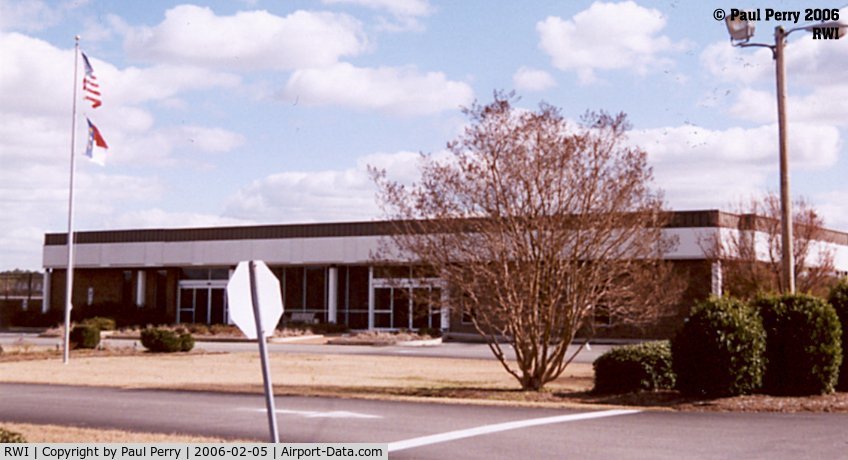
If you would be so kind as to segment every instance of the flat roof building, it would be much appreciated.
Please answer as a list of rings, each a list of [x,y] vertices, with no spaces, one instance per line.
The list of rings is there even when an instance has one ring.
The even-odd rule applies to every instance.
[[[404,329],[437,328],[450,331],[468,331],[470,327],[459,313],[450,310],[445,286],[437,279],[414,270],[407,261],[398,261],[398,266],[388,266],[372,258],[382,239],[394,232],[394,225],[388,221],[170,229],[146,229],[76,232],[73,302],[75,315],[102,314],[110,308],[126,312],[129,307],[142,317],[164,322],[228,323],[225,287],[238,261],[264,260],[280,280],[286,316],[298,311],[298,318],[314,317],[319,322],[342,324],[352,329]],[[725,239],[733,232],[758,233],[757,217],[709,210],[672,212],[670,221],[663,230],[665,236],[676,238],[678,245],[664,257],[687,271],[690,283],[680,315],[646,333],[655,336],[667,335],[685,315],[693,299],[702,298],[720,289],[720,265],[712,263],[703,243],[713,238]],[[43,251],[44,279],[44,311],[64,310],[65,274],[67,260],[67,238],[65,233],[46,234]],[[848,234],[827,230],[817,244],[833,251],[835,270],[848,273]],[[433,302],[420,302],[427,297]]]

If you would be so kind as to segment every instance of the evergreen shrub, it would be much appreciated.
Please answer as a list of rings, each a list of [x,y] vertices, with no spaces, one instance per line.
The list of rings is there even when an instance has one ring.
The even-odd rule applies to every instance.
[[[754,301],[761,314],[766,333],[766,356],[767,364],[763,387],[767,393],[777,395],[806,395],[832,393],[837,383],[839,369],[842,362],[841,327],[836,312],[832,306],[822,299],[806,294],[790,295],[762,297]]]
[[[760,388],[765,370],[765,334],[761,319],[755,309],[737,299],[711,297],[693,307],[683,327],[672,341],[673,368],[676,375],[676,386],[683,394],[705,396],[727,396],[752,393]]]
[[[69,340],[70,344],[73,349],[94,349],[100,344],[100,330],[96,325],[86,324],[80,324],[73,327],[70,333]]]
[[[675,388],[675,377],[672,367],[671,345],[669,341],[656,341],[613,348],[602,355],[593,363],[595,374],[595,384],[594,391],[600,393],[625,393],[643,390],[650,391]]]
[[[147,328],[141,331],[141,344],[151,352],[162,353],[169,353],[182,351],[185,352],[190,351],[194,345],[194,338],[189,332],[179,333],[174,331],[162,328]]]
[[[841,346],[843,355],[836,390],[844,392],[848,392],[848,358],[845,357],[848,355],[848,278],[845,278],[832,288],[828,297],[829,303],[833,306],[840,321],[842,332],[842,337]]]

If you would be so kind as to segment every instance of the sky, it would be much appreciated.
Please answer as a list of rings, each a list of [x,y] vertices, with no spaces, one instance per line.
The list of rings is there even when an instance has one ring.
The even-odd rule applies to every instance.
[[[411,181],[416,177],[420,153],[439,155],[467,122],[460,108],[491,101],[494,91],[516,91],[520,108],[535,109],[542,100],[560,108],[567,118],[576,120],[589,109],[626,113],[632,125],[627,142],[645,149],[670,209],[735,209],[743,202],[779,188],[774,64],[768,48],[732,48],[723,22],[713,19],[716,8],[728,12],[734,5],[719,1],[687,2],[676,0],[601,1],[379,0],[259,0],[196,2],[148,0],[143,2],[0,0],[0,269],[40,269],[44,233],[67,232],[74,87],[81,87],[82,69],[74,82],[74,36],[89,58],[102,90],[102,105],[94,110],[77,94],[74,228],[88,230],[347,221],[381,219],[367,165],[386,169],[392,179]],[[786,46],[791,194],[807,198],[833,229],[848,230],[848,40],[814,40],[807,31],[792,33]],[[771,0],[747,2],[745,8],[802,12],[807,8],[837,9],[848,23],[847,0],[808,2]],[[87,116],[99,129],[108,145],[105,167],[84,158]],[[773,44],[773,28],[802,26],[763,18],[752,41]]]

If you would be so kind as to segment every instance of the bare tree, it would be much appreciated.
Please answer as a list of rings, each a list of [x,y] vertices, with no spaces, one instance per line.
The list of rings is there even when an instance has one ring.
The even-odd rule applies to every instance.
[[[461,308],[507,371],[517,379],[524,390],[538,390],[562,373],[574,357],[565,354],[580,327],[591,326],[594,309],[601,308],[618,321],[650,321],[665,313],[681,290],[678,283],[660,285],[672,279],[670,267],[659,259],[675,243],[662,239],[662,228],[667,220],[660,194],[651,189],[652,172],[647,164],[645,151],[624,144],[627,125],[624,115],[587,114],[581,124],[568,124],[557,108],[543,103],[536,112],[513,109],[510,95],[497,94],[489,105],[475,105],[464,111],[471,121],[462,135],[448,145],[450,159],[442,160],[423,154],[420,181],[408,187],[387,178],[385,171],[371,169],[378,188],[378,202],[398,227],[383,251],[407,256],[411,262],[431,267],[450,289],[453,308]],[[499,337],[505,337],[516,352],[516,363],[506,361]]]
[[[781,273],[782,245],[781,240],[781,212],[779,196],[772,192],[761,199],[752,199],[748,205],[736,208],[739,215],[737,231],[727,235],[720,241],[714,238],[709,239],[702,245],[710,258],[722,261],[724,291],[730,295],[742,298],[750,298],[763,293],[782,292],[784,288]],[[798,291],[824,296],[835,279],[834,250],[820,243],[827,241],[827,232],[824,228],[824,221],[805,198],[798,198],[793,205],[793,233],[796,287]]]

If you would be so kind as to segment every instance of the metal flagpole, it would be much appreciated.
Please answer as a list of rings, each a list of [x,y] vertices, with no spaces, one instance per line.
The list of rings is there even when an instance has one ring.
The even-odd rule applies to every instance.
[[[67,364],[69,360],[70,324],[72,305],[73,275],[74,236],[73,229],[74,178],[75,164],[75,140],[76,118],[77,87],[78,69],[79,43],[80,37],[78,34],[75,38],[74,72],[71,135],[70,159],[69,199],[68,210],[67,254],[65,310],[63,349],[63,363]]]

